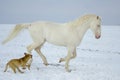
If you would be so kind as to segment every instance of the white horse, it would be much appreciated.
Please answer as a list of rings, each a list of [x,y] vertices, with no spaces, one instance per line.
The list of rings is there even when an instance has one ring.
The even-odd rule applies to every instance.
[[[33,43],[28,46],[27,49],[29,53],[30,51],[30,54],[33,49],[39,54],[43,61],[45,65],[48,65],[48,63],[45,56],[44,56],[40,50],[42,46],[46,41],[53,44],[67,47],[68,49],[68,53],[66,57],[64,58],[60,58],[59,62],[61,62],[65,61],[65,67],[66,71],[70,72],[69,65],[70,59],[72,59],[76,57],[76,47],[80,44],[83,37],[86,32],[89,28],[92,30],[95,35],[95,38],[98,39],[100,38],[101,34],[101,20],[99,16],[95,15],[89,15],[91,14],[83,16],[82,17],[77,19],[77,20],[71,22],[60,24],[61,23],[44,22],[37,22],[26,24],[17,24],[16,26],[11,33],[3,42],[3,44],[4,44],[9,41],[16,37],[21,30],[25,28],[27,28],[28,29],[33,40]]]

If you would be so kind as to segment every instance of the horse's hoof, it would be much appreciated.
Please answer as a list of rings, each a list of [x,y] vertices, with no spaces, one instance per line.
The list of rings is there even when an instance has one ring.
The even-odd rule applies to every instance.
[[[50,65],[47,63],[46,63],[42,63],[46,66]]]
[[[60,58],[59,63],[60,63],[64,61],[63,58]]]
[[[72,70],[67,67],[65,67],[66,72],[71,72]]]
[[[66,70],[67,72],[71,72],[73,70]]]
[[[59,63],[61,63],[62,62],[60,58]]]

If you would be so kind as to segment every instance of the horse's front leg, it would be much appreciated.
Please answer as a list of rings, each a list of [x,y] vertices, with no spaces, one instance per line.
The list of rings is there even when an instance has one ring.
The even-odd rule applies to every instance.
[[[76,49],[74,49],[73,54],[72,52],[71,59],[72,59],[76,57]],[[63,58],[60,58],[59,63],[64,62],[65,61],[67,57]]]
[[[71,72],[70,68],[69,70],[69,65],[70,57],[70,53],[68,53],[68,56],[66,58],[65,68],[67,72]]]
[[[66,56],[65,58],[60,58],[59,63],[64,62],[66,60]]]
[[[69,63],[72,58],[75,58],[76,54],[76,50],[75,47],[72,47],[68,48],[68,54],[66,58],[65,59],[66,63],[65,64],[65,68],[67,72],[71,72],[71,70],[69,68]]]

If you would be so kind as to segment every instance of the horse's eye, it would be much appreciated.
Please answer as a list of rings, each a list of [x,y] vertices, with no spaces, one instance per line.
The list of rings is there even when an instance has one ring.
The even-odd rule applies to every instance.
[[[97,27],[100,27],[100,25],[97,25]]]

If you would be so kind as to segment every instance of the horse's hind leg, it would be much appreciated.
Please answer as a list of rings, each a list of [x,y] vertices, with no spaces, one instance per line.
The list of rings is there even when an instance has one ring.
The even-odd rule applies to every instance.
[[[39,43],[35,42],[33,43],[28,46],[27,47],[27,51],[30,53],[32,53],[30,52],[41,44]]]
[[[35,48],[35,51],[39,54],[43,61],[45,65],[48,65],[48,63],[45,56],[44,56],[40,50],[41,48],[41,46],[37,46],[39,47]]]

